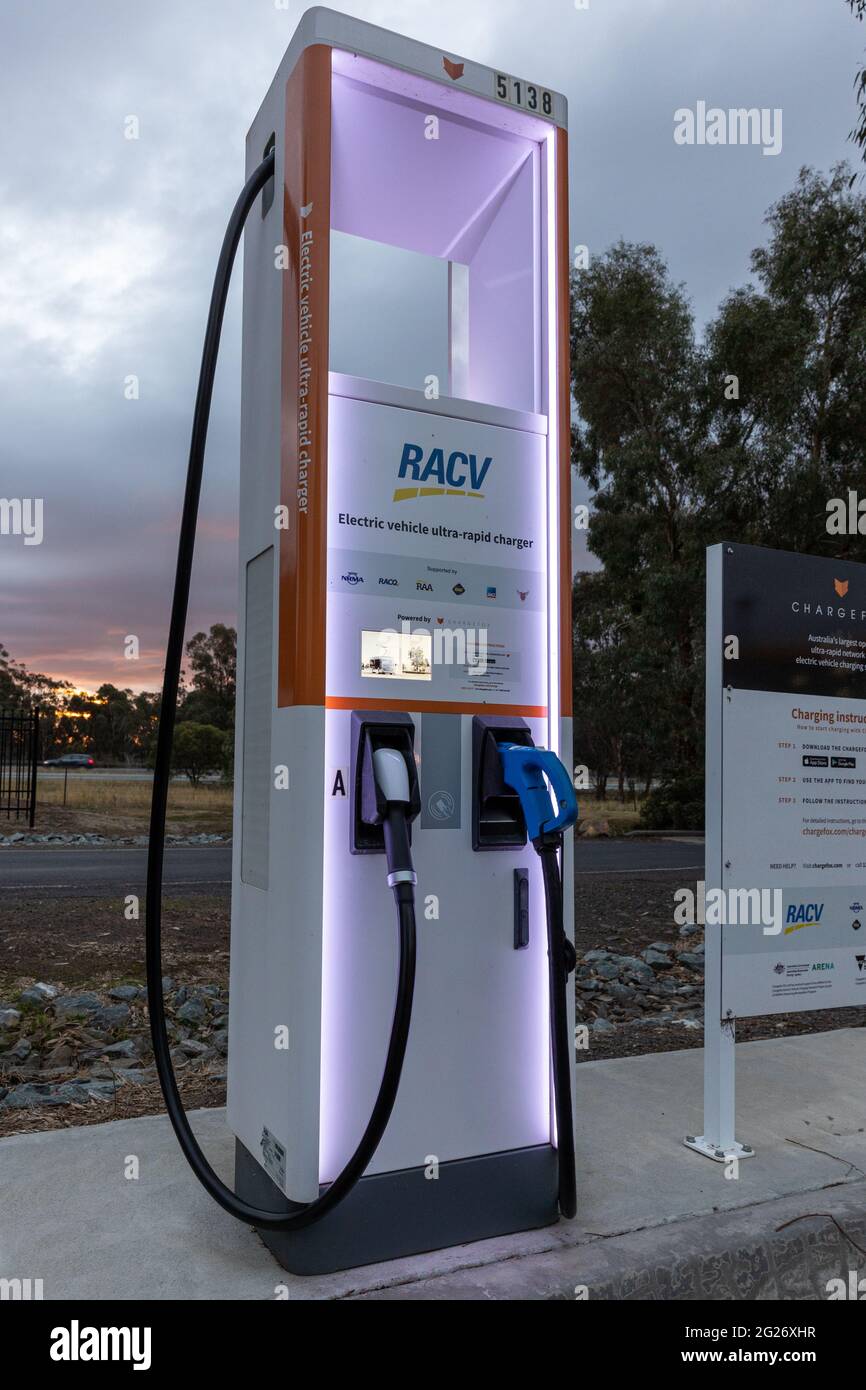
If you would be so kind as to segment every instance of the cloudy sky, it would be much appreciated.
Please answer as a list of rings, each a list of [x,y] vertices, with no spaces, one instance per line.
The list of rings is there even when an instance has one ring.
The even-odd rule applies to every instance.
[[[0,534],[0,642],[28,666],[93,688],[105,679],[137,688],[159,685],[192,406],[210,283],[227,215],[243,180],[245,134],[305,4],[269,0],[3,0],[0,32],[0,497],[44,498],[44,541],[37,546]],[[571,239],[599,253],[617,238],[655,242],[691,295],[698,324],[705,323],[726,291],[747,279],[749,250],[761,241],[765,208],[792,186],[801,164],[825,169],[852,150],[845,138],[854,121],[853,77],[865,35],[842,0],[590,0],[586,10],[569,0],[348,0],[337,8],[565,92],[570,104]],[[236,598],[235,524],[239,418],[239,282],[237,274],[225,326],[212,418],[190,631],[234,617]],[[674,112],[702,100],[711,106],[783,108],[783,151],[775,158],[751,147],[684,147],[673,142]],[[142,659],[134,665],[123,658],[123,637],[139,635]],[[140,399],[125,400],[124,381],[139,377]],[[138,117],[140,139],[124,139],[124,123]]]

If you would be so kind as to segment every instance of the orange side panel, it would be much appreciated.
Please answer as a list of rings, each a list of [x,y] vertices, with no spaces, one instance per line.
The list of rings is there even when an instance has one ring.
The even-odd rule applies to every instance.
[[[281,447],[281,504],[287,508],[288,526],[279,533],[278,706],[324,704],[327,535],[327,446],[328,414],[331,95],[331,48],[319,44],[304,51],[287,83],[285,117],[284,241],[288,249],[288,268],[283,271]]]
[[[567,132],[557,128],[555,136],[556,212],[556,271],[558,278],[557,294],[559,318],[557,352],[560,379],[558,420],[560,529],[559,538],[560,570],[560,632],[561,714],[565,717],[572,715],[573,701],[572,675],[573,653],[572,614],[572,525],[571,498],[571,402],[570,379],[570,261]]]

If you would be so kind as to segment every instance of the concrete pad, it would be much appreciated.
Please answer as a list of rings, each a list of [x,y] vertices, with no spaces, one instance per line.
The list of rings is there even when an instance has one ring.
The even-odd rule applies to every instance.
[[[822,1192],[820,1210],[844,1209],[847,1187],[863,1208],[866,1168],[866,1030],[848,1029],[825,1034],[744,1044],[737,1047],[739,1138],[755,1146],[757,1156],[741,1163],[736,1181],[725,1177],[725,1169],[684,1148],[681,1137],[701,1129],[702,1051],[696,1050],[582,1064],[578,1070],[579,1214],[573,1223],[332,1275],[306,1279],[284,1273],[256,1235],[212,1204],[189,1171],[164,1116],[0,1139],[0,1277],[42,1278],[45,1299],[272,1299],[284,1288],[289,1298],[404,1297],[573,1297],[576,1284],[620,1288],[630,1269],[676,1263],[686,1286],[698,1251],[713,1249],[716,1270],[728,1238],[742,1248],[745,1230],[769,1249],[780,1209],[797,1215],[817,1209],[812,1193]],[[199,1111],[192,1116],[196,1133],[223,1177],[232,1180],[233,1142],[221,1111]],[[773,1255],[756,1253],[755,1267],[772,1266]],[[630,1296],[663,1296],[657,1270],[652,1292]],[[808,1234],[796,1233],[805,1251]],[[775,1273],[766,1288],[780,1287]]]

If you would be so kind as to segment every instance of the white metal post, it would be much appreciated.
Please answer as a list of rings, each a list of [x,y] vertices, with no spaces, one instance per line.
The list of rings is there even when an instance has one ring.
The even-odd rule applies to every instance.
[[[704,1130],[700,1136],[685,1136],[685,1145],[718,1162],[753,1156],[753,1149],[735,1140],[735,1019],[723,1015],[723,925],[706,924],[705,929],[704,1054]],[[727,867],[723,860],[723,734],[725,702],[729,697],[723,682],[723,577],[725,545],[720,544],[707,549],[706,611],[705,782],[705,893],[708,897],[712,889],[727,886]]]

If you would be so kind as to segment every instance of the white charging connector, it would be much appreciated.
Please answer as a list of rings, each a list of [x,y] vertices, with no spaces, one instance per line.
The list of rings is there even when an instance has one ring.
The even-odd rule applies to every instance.
[[[385,850],[388,869],[387,882],[392,889],[411,891],[417,881],[412,862],[408,816],[410,807],[410,787],[407,763],[402,753],[392,747],[380,746],[373,751],[373,770],[377,786],[388,806],[382,822]]]
[[[409,803],[410,796],[408,770],[403,756],[396,748],[380,747],[373,752],[373,767],[377,784],[387,803]]]

